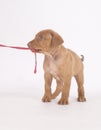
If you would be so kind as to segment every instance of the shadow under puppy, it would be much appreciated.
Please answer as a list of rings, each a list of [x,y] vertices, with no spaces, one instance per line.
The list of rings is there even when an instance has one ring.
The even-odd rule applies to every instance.
[[[43,102],[50,102],[52,98],[53,99],[56,98],[60,93],[61,91],[61,98],[58,103],[59,104],[67,104],[70,102],[68,102],[70,87],[72,76],[74,76],[77,82],[78,88],[78,96],[77,100],[80,102],[82,102],[86,101],[85,95],[84,92],[84,85],[83,87],[84,82],[83,65],[82,60],[83,62],[83,56],[81,60],[80,58],[76,53],[69,49],[65,48],[62,44],[64,42],[61,36],[57,33],[52,30],[48,29],[47,30],[43,30],[36,34],[35,38],[31,41],[28,44],[28,46],[32,52],[34,49],[39,53],[43,53],[45,56],[43,66],[44,70],[45,88],[45,93],[42,99]],[[52,95],[51,88],[52,79],[55,78],[57,84],[55,92]]]

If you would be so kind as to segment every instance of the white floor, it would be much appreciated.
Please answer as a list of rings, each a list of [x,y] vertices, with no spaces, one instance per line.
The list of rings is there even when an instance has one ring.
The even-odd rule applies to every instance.
[[[76,101],[75,95],[71,94],[73,93],[71,91],[70,98],[70,104],[68,105],[58,105],[57,102],[59,98],[59,97],[51,102],[49,103],[45,103],[41,102],[42,92],[42,90],[38,91],[37,87],[36,90],[32,88],[23,88],[16,91],[14,93],[13,89],[12,91],[2,92],[0,94],[0,130],[91,130],[89,129],[96,130],[101,130],[101,95],[99,92],[95,93],[86,92],[87,102],[83,103],[80,103]]]

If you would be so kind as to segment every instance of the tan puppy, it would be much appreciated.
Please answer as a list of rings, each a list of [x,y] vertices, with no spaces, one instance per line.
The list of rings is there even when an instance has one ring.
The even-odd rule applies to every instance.
[[[51,30],[42,30],[44,31],[40,31],[37,35],[36,33],[35,39],[31,41],[28,43],[28,47],[33,51],[34,48],[39,53],[43,53],[45,56],[43,67],[44,69],[45,89],[45,93],[42,99],[43,102],[50,102],[52,98],[53,99],[57,97],[60,92],[62,93],[61,96],[61,98],[58,103],[61,104],[68,104],[69,93],[70,89],[71,80],[72,76],[74,76],[77,82],[78,88],[78,101],[82,102],[86,101],[86,99],[84,93],[84,85],[83,87],[84,82],[83,69],[83,62],[82,64],[83,57],[81,60],[80,58],[76,53],[69,49],[67,49],[61,44],[64,42],[60,35],[55,32]],[[57,83],[56,91],[52,94],[51,89],[51,87],[52,79],[55,78]]]

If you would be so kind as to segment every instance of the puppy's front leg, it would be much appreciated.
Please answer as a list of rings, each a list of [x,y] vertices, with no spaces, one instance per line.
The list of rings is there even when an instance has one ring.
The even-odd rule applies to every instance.
[[[60,93],[62,89],[63,85],[62,81],[60,80],[56,80],[57,84],[55,92],[52,94],[52,99],[55,99]]]
[[[69,104],[68,103],[69,93],[70,89],[71,79],[71,77],[67,77],[69,78],[65,79],[63,84],[62,91],[61,99],[59,100],[58,104],[63,105]]]
[[[45,83],[45,93],[42,99],[43,102],[50,102],[51,100],[51,95],[52,97],[51,90],[51,86],[52,80],[53,78],[51,74],[47,72],[46,71],[44,75]]]

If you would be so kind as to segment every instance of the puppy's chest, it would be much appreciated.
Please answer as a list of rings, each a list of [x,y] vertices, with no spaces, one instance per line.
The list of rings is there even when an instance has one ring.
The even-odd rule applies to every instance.
[[[59,79],[58,74],[59,70],[58,69],[58,65],[56,60],[51,57],[46,57],[44,63],[44,68],[45,72],[47,72],[51,73],[54,77],[55,78]]]

